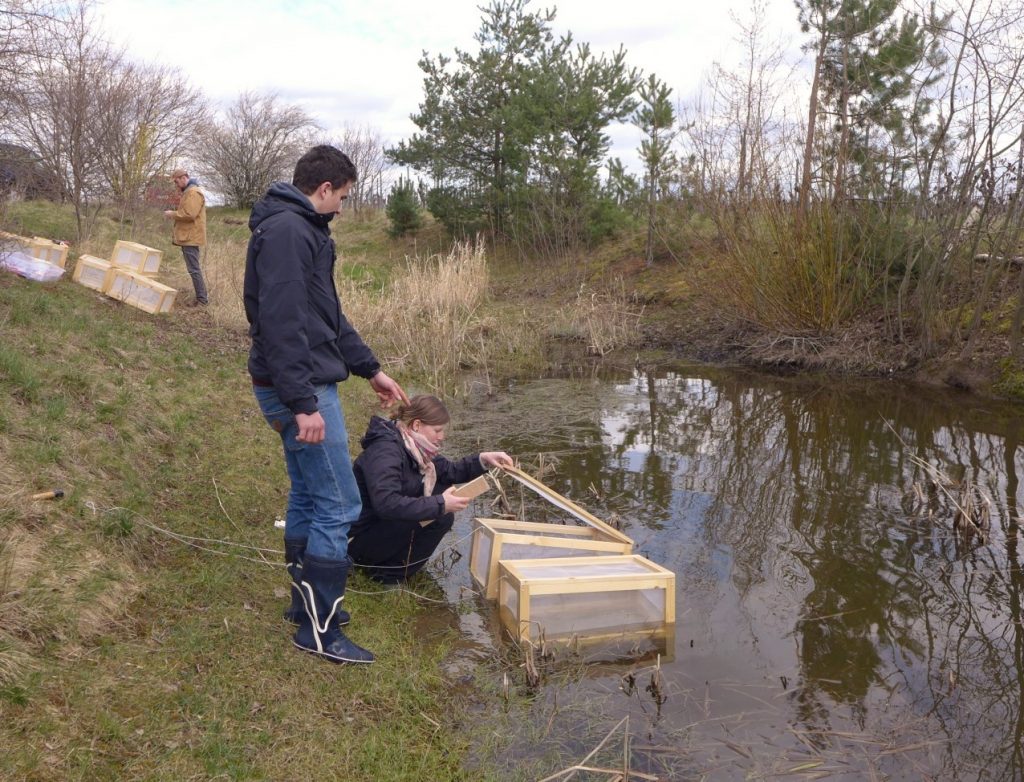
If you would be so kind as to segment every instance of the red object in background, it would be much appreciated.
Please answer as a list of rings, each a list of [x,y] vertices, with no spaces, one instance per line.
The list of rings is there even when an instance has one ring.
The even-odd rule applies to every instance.
[[[147,205],[156,207],[161,210],[176,209],[180,202],[181,193],[176,186],[165,178],[161,177],[153,179],[146,188],[144,195],[144,201]]]

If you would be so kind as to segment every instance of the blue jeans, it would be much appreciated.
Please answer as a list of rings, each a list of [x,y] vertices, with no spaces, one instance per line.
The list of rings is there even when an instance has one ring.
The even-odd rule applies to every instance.
[[[298,430],[294,414],[281,402],[274,387],[253,386],[254,394],[267,421],[282,437],[287,472],[291,483],[285,520],[285,538],[289,541],[306,541],[306,553],[323,560],[347,561],[348,531],[361,513],[360,495],[352,470],[344,417],[338,397],[336,383],[315,388],[319,410],[325,422],[325,439],[316,445],[295,441]]]

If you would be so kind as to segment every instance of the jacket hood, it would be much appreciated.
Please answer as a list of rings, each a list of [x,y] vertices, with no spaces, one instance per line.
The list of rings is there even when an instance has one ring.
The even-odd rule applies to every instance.
[[[373,416],[370,420],[368,428],[361,441],[361,445],[364,450],[368,448],[371,444],[380,440],[389,440],[401,442],[401,436],[397,429],[397,422],[385,419],[379,416]]]
[[[290,183],[282,182],[276,182],[270,187],[265,195],[253,207],[249,220],[249,229],[254,232],[260,224],[268,218],[283,212],[292,212],[304,218],[319,227],[326,228],[333,217],[333,214],[320,214],[315,211],[308,197]]]

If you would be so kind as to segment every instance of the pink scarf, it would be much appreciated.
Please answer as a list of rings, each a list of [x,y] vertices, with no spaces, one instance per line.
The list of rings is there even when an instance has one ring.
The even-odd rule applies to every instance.
[[[430,496],[436,484],[436,470],[432,460],[439,453],[439,449],[424,437],[408,428],[403,422],[398,421],[398,429],[402,436],[406,449],[415,460],[423,479],[424,491],[424,496]]]

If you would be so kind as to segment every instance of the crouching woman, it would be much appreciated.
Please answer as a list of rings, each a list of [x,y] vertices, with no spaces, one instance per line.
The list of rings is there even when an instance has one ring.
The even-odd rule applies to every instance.
[[[505,452],[486,452],[451,461],[439,454],[450,419],[447,408],[437,397],[423,394],[413,397],[408,404],[398,408],[389,421],[374,415],[361,442],[363,451],[355,460],[353,467],[362,502],[361,515],[350,530],[349,555],[373,579],[382,583],[398,583],[420,571],[454,523],[454,512],[466,508],[471,500],[454,495],[454,486],[476,478],[492,466],[513,466],[512,458]]]

